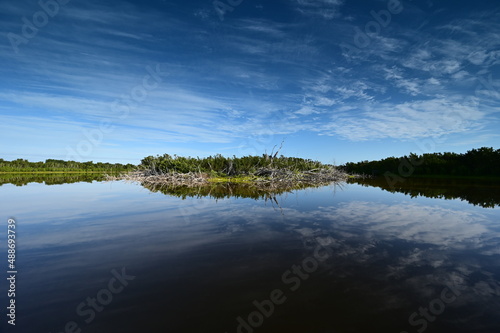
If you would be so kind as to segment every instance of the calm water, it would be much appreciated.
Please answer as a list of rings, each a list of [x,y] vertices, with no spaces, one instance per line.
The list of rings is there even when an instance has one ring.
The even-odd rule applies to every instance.
[[[500,332],[500,210],[497,205],[479,205],[461,196],[424,196],[423,190],[406,194],[379,188],[374,184],[349,184],[301,190],[272,196],[216,196],[203,192],[172,196],[157,190],[153,192],[137,184],[97,182],[93,181],[48,186],[43,183],[30,183],[24,186],[0,185],[2,220],[0,230],[2,258],[8,257],[5,243],[8,217],[17,221],[16,327],[6,324],[5,309],[2,313],[2,332],[66,332],[125,332],[311,332]],[[3,263],[0,282],[1,308],[7,307],[6,258]],[[491,187],[478,192],[494,193]]]

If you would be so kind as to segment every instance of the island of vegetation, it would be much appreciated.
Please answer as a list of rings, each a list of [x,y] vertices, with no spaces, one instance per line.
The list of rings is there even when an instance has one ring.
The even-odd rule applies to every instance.
[[[287,190],[327,184],[346,180],[348,175],[332,165],[313,160],[294,157],[287,157],[276,154],[264,154],[260,156],[226,157],[219,154],[203,158],[187,157],[166,154],[142,158],[141,163],[135,171],[124,174],[119,177],[111,177],[108,179],[120,179],[140,182],[143,186],[192,187],[226,184],[236,184],[261,190]]]
[[[185,157],[167,154],[155,156],[149,156],[143,159],[135,171],[124,174],[119,177],[110,177],[110,179],[121,179],[139,182],[143,185],[155,186],[159,185],[195,187],[218,184],[233,184],[248,185],[262,190],[271,189],[291,189],[331,183],[346,180],[348,175],[334,166],[316,161],[302,158],[279,156],[275,153],[270,155],[265,154],[261,156],[225,157],[219,154],[203,158]]]

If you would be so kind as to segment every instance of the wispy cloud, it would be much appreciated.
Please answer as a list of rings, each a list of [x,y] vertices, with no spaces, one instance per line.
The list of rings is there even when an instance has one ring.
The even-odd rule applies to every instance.
[[[254,6],[238,6],[229,19],[222,22],[210,10],[210,3],[194,9],[192,5],[168,2],[153,6],[131,2],[117,4],[90,2],[83,3],[71,2],[16,54],[5,39],[0,45],[1,74],[4,79],[0,84],[0,115],[12,117],[7,120],[21,131],[33,133],[33,140],[45,134],[47,146],[60,146],[61,141],[49,133],[64,132],[64,141],[74,143],[82,138],[81,130],[63,131],[62,122],[71,122],[75,128],[90,128],[106,118],[116,124],[118,130],[107,137],[107,143],[123,148],[131,144],[156,147],[157,142],[190,143],[194,146],[210,143],[236,147],[241,139],[260,135],[263,131],[277,135],[299,133],[327,135],[342,140],[360,141],[385,139],[400,140],[426,136],[446,136],[472,131],[485,136],[493,128],[483,123],[496,124],[499,94],[498,77],[500,23],[498,13],[480,10],[432,22],[427,11],[418,9],[418,4],[411,4],[378,34],[369,33],[370,43],[347,61],[338,45],[343,42],[353,43],[355,28],[363,29],[367,19],[372,20],[369,7],[353,7],[339,0],[291,0],[279,4],[281,12],[271,3],[254,12]],[[139,103],[134,102],[127,117],[118,117],[112,106],[115,101],[130,95],[132,89],[143,82],[147,67],[159,64],[165,74],[158,87]],[[9,18],[0,22],[1,30],[20,33],[22,16],[39,9],[36,4],[18,3],[0,4]],[[450,109],[461,115],[460,121],[444,116]],[[32,117],[49,120],[38,127]]]
[[[297,4],[296,10],[305,15],[312,16],[318,16],[324,19],[331,19],[336,18],[340,16],[340,8],[344,2],[343,0],[296,0]]]
[[[356,114],[351,116],[342,115],[333,117],[331,121],[319,130],[329,135],[338,135],[348,140],[359,141],[390,138],[407,140],[428,137],[438,137],[455,133],[467,132],[481,127],[481,121],[485,121],[485,114],[476,109],[474,105],[464,105],[459,102],[445,99],[435,99],[431,100],[398,104],[382,104],[362,107],[361,115]]]

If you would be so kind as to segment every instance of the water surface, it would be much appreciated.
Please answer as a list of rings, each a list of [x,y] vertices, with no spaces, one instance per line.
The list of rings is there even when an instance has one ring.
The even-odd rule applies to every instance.
[[[485,208],[460,198],[428,197],[387,191],[378,187],[350,184],[292,191],[270,196],[241,195],[237,196],[169,195],[168,191],[151,191],[137,184],[93,181],[50,186],[39,183],[29,183],[24,186],[5,184],[0,187],[4,225],[0,230],[0,237],[6,239],[7,218],[14,217],[17,222],[17,319],[15,328],[2,322],[6,332],[63,332],[68,322],[73,322],[84,332],[344,332],[498,332],[500,328],[500,231],[498,206]],[[117,275],[127,276],[120,285]],[[1,282],[0,287],[7,291],[7,283]],[[2,253],[8,252],[2,241]]]

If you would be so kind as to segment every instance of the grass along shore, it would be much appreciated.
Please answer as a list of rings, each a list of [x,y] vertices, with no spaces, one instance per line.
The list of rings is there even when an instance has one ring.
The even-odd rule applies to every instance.
[[[81,170],[79,171],[0,171],[0,175],[4,175],[30,174],[102,174],[111,173],[108,171],[89,171]],[[115,172],[115,174],[120,174],[120,172]]]

